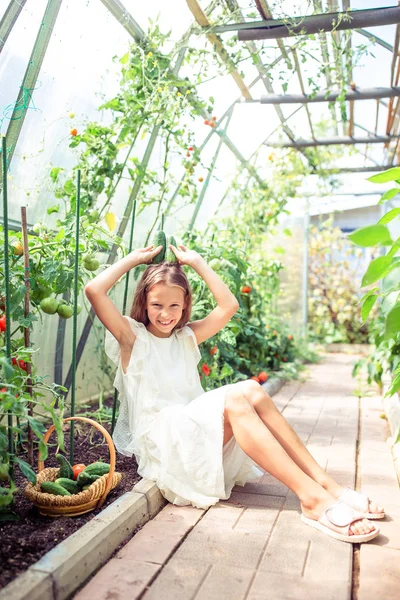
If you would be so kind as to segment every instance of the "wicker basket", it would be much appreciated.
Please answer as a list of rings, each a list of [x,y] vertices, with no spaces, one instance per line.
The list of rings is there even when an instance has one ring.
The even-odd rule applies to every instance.
[[[102,506],[110,490],[114,488],[122,478],[122,474],[115,472],[115,450],[112,439],[108,432],[99,424],[95,421],[84,417],[72,417],[64,419],[64,422],[75,420],[83,421],[95,427],[102,433],[108,444],[110,455],[110,469],[109,473],[102,476],[98,479],[86,490],[70,496],[62,496],[40,492],[40,485],[45,481],[54,481],[58,478],[59,468],[44,468],[44,462],[39,460],[38,465],[38,472],[36,484],[28,483],[24,491],[25,495],[39,510],[40,514],[47,516],[77,516],[91,511]],[[53,424],[46,433],[44,437],[44,441],[46,444],[55,428]]]

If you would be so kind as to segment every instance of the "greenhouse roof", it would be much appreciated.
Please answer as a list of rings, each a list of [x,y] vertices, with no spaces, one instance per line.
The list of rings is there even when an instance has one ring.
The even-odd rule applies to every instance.
[[[190,84],[192,102],[213,97],[213,112],[218,116],[215,129],[206,133],[195,123],[196,139],[210,165],[216,152],[220,182],[228,176],[237,160],[261,183],[272,169],[269,160],[276,150],[296,149],[311,166],[311,173],[318,174],[320,167],[313,162],[312,148],[340,148],[329,168],[324,164],[323,173],[362,173],[383,170],[397,164],[400,150],[399,120],[400,96],[399,24],[400,9],[396,4],[379,0],[328,0],[268,2],[264,0],[215,0],[208,2],[193,0],[174,0],[167,5],[161,0],[141,4],[128,0],[90,0],[78,4],[69,0],[10,0],[0,11],[1,132],[7,136],[10,172],[17,177],[22,171],[29,188],[40,187],[41,174],[49,164],[57,164],[62,156],[66,166],[73,166],[73,159],[63,156],[65,145],[60,134],[65,124],[65,114],[72,110],[84,120],[90,118],[100,103],[96,96],[107,98],[118,90],[116,63],[111,58],[123,55],[130,40],[146,45],[147,28],[157,26],[166,37],[164,46],[172,55],[171,67],[177,76],[177,90]],[[216,59],[204,76],[204,65],[187,64],[184,57],[194,48],[198,51],[213,47]],[[204,108],[203,118],[211,114]]]

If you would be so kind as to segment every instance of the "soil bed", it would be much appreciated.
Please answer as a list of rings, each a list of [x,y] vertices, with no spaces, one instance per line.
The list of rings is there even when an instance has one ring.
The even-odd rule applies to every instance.
[[[76,531],[124,493],[130,491],[135,484],[141,479],[137,472],[137,465],[135,459],[116,454],[116,470],[124,475],[116,488],[109,493],[102,508],[80,516],[72,517],[49,517],[41,516],[38,511],[24,495],[23,490],[28,480],[16,468],[15,473],[16,483],[19,489],[15,497],[14,511],[18,516],[20,520],[0,522],[0,563],[2,567],[0,571],[0,589],[5,586],[42,557],[59,543]],[[87,465],[101,459],[105,462],[109,462],[109,449],[101,433],[88,425],[76,421],[75,426],[75,439],[74,464],[83,463]],[[45,463],[45,467],[60,466],[54,458],[56,451],[56,437],[54,433],[50,441],[54,444],[49,446],[49,457]],[[69,458],[69,425],[65,430],[65,447]],[[110,425],[102,421],[102,426],[110,432]],[[37,455],[35,455],[35,464],[34,469],[37,473]],[[19,453],[20,457],[26,460],[26,455]],[[92,418],[99,421],[94,414]]]

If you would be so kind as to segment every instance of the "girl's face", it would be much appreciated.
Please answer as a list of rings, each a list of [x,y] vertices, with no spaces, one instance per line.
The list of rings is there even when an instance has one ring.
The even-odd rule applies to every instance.
[[[150,322],[146,327],[150,332],[157,337],[169,337],[173,328],[179,323],[185,306],[184,300],[185,296],[184,290],[178,286],[171,286],[164,283],[158,283],[151,287],[147,294],[146,303],[147,314]]]

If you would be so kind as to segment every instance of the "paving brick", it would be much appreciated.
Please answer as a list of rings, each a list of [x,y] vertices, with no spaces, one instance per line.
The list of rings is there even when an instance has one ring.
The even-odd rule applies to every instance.
[[[360,585],[358,593],[358,600],[370,600],[374,598],[381,598],[385,600],[398,600],[400,592],[400,551],[385,547],[378,547],[373,544],[362,544],[360,551]]]
[[[243,506],[251,506],[274,507],[275,499],[279,496],[267,496],[262,494],[252,493],[244,493],[232,492],[231,496],[228,500],[223,502]]]
[[[158,522],[150,521],[118,552],[117,558],[133,561],[147,561],[152,563],[156,563],[161,565],[165,563],[174,550],[181,542],[187,530],[183,532],[181,526],[175,527],[171,522],[167,528],[163,522]]]
[[[222,566],[214,566],[209,570],[196,595],[194,600],[245,600],[247,590],[255,574],[254,569],[245,569],[237,565],[234,567]]]
[[[241,493],[260,494],[272,496],[280,496],[282,497],[287,495],[288,489],[285,485],[271,475],[267,473],[256,482],[250,482],[243,486],[235,486],[233,489],[233,493]]]
[[[161,568],[160,565],[137,561],[131,562],[113,558],[99,571],[85,587],[74,596],[74,600],[135,600],[139,595],[143,593],[150,582]]]
[[[238,531],[225,531],[221,530],[207,531],[201,531],[196,528],[189,533],[189,534],[182,545],[177,550],[175,556],[177,558],[195,562],[201,557],[207,557],[207,560],[212,564],[235,566],[239,565],[244,568],[256,568],[261,555],[265,546],[268,535],[267,529],[262,533],[257,534]]]
[[[285,574],[289,574],[301,576],[303,571],[308,552],[309,542],[305,526],[301,521],[297,511],[283,510],[280,514],[269,540],[259,566],[259,572],[267,571]]]
[[[183,528],[189,528],[194,526],[202,517],[206,511],[202,509],[200,509],[190,506],[185,506],[181,507],[168,503],[157,515],[154,519],[155,522],[161,521],[166,523],[168,522],[172,522],[176,524],[180,523]]]
[[[143,600],[187,600],[195,598],[196,590],[200,588],[202,582],[212,567],[212,565],[199,559],[191,561],[183,560],[174,557],[164,568],[152,584],[150,588],[143,596]],[[125,600],[131,599],[131,596],[126,596]]]
[[[350,589],[347,582],[339,581],[332,581],[327,579],[322,583],[321,581],[315,582],[300,577],[285,575],[283,578],[281,573],[274,573],[261,571],[257,573],[253,582],[246,600],[266,600],[269,598],[273,600],[348,600],[350,597]]]

